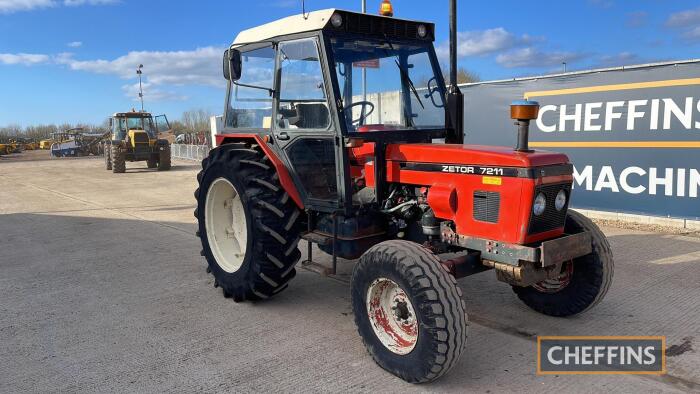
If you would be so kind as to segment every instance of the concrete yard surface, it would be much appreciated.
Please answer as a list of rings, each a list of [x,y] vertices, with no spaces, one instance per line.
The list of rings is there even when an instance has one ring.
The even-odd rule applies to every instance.
[[[105,170],[101,158],[22,160],[19,155],[0,157],[0,392],[341,392],[683,392],[700,392],[700,237],[604,227],[614,251],[616,268],[614,281],[606,299],[594,309],[579,316],[562,319],[539,315],[521,304],[510,289],[489,271],[460,280],[470,317],[468,347],[455,369],[434,384],[410,385],[380,369],[366,352],[354,327],[347,279],[353,262],[341,261],[339,278],[324,278],[300,268],[288,289],[266,302],[234,303],[213,286],[213,277],[206,273],[192,213],[198,163],[176,161],[171,172],[148,171],[144,163],[127,163],[127,174],[115,174]],[[658,376],[630,375],[536,376],[536,337],[540,335],[664,335],[668,340],[667,375]],[[34,159],[49,152],[31,152]],[[319,260],[328,259],[316,251]]]

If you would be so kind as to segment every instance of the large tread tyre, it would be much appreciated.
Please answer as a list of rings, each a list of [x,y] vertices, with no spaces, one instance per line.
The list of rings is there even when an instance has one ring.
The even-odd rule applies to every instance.
[[[166,171],[171,169],[171,148],[169,144],[164,146],[163,150],[159,150],[159,156],[157,166],[157,171]]]
[[[565,232],[571,234],[586,231],[591,234],[592,246],[592,253],[565,263],[562,270],[564,274],[567,270],[567,264],[573,264],[567,276],[566,285],[543,291],[541,286],[518,287],[514,285],[513,289],[519,299],[535,311],[549,316],[564,317],[582,313],[597,305],[605,296],[612,282],[614,271],[614,261],[612,252],[606,237],[596,224],[582,214],[570,210],[566,219]]]
[[[156,168],[158,164],[158,162],[156,159],[152,158],[147,160],[147,168],[152,169],[152,168]]]
[[[105,150],[104,155],[105,166],[106,170],[111,171],[112,169],[112,163],[111,159],[110,150]]]
[[[442,376],[455,366],[466,346],[467,336],[467,321],[466,306],[455,278],[447,272],[433,253],[419,244],[402,240],[391,240],[377,244],[364,253],[354,268],[352,275],[352,305],[356,326],[364,344],[371,356],[380,367],[408,382],[415,383],[430,382]],[[383,283],[392,283],[400,289],[388,298],[389,305],[377,307],[386,303],[375,289]],[[403,308],[407,312],[403,317],[397,312]],[[393,310],[395,317],[387,317]],[[408,298],[408,302],[400,301]]]
[[[125,155],[121,148],[116,145],[111,145],[110,152],[110,156],[112,163],[112,173],[125,173],[126,169]]]
[[[281,186],[276,171],[268,158],[257,145],[237,143],[224,145],[212,150],[207,158],[202,161],[202,170],[197,176],[199,186],[195,192],[197,207],[194,214],[198,221],[198,232],[203,248],[201,253],[207,261],[208,271],[215,277],[215,286],[222,287],[224,296],[233,298],[236,302],[266,299],[281,292],[296,275],[295,266],[301,256],[298,244],[302,227],[302,212]],[[216,240],[216,234],[208,234],[207,213],[212,211],[207,207],[208,194],[212,185],[223,180],[230,182],[239,196],[245,218],[245,253],[237,268],[225,270],[226,264],[218,262],[211,246],[225,251],[224,246],[212,245]]]

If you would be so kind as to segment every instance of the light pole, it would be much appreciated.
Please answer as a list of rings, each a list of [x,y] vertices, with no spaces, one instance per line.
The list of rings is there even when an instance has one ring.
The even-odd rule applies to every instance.
[[[143,94],[142,89],[142,72],[143,64],[139,64],[138,69],[137,67],[136,73],[138,74],[139,80],[139,96],[141,103],[141,112],[144,112]]]
[[[562,62],[564,74],[565,73],[567,72],[567,62]]]

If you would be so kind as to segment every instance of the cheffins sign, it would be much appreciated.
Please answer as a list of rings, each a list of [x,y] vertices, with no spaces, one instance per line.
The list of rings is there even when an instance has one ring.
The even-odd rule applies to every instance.
[[[700,215],[700,70],[700,61],[639,67],[567,74],[558,76],[484,83],[468,85],[462,89],[465,95],[465,140],[469,143],[514,145],[516,132],[508,116],[508,105],[511,99],[522,97],[540,102],[541,107],[539,117],[531,126],[530,147],[560,151],[568,154],[574,165],[573,207],[697,219]]]

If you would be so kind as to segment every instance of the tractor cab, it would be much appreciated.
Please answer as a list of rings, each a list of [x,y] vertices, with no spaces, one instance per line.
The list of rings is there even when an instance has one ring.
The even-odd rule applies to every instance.
[[[241,32],[224,55],[224,76],[230,80],[223,133],[262,133],[275,142],[271,147],[293,170],[290,175],[299,185],[299,197],[305,205],[327,212],[359,205],[355,192],[364,185],[365,180],[357,177],[364,169],[364,162],[374,155],[375,141],[382,145],[391,142],[430,142],[433,138],[445,138],[446,124],[445,85],[433,45],[434,24],[330,9],[290,17]]]

